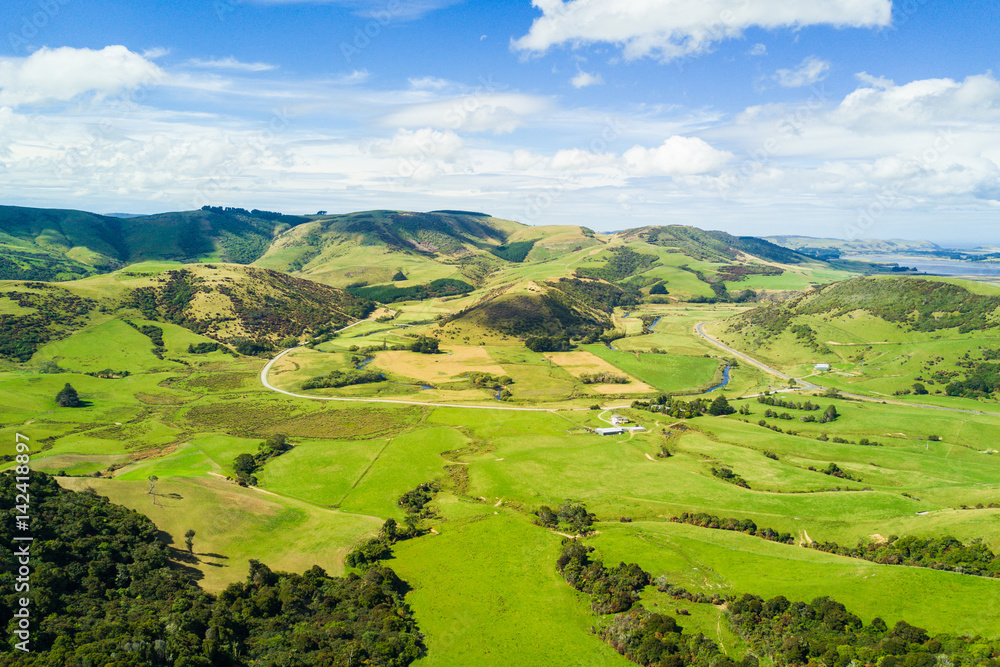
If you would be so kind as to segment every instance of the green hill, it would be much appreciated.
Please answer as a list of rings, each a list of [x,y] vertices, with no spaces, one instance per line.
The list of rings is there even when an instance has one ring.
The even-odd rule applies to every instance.
[[[269,270],[236,265],[196,264],[198,265],[138,265],[126,270],[82,280],[55,284],[40,282],[9,282],[0,284],[0,357],[18,361],[29,361],[39,348],[77,332],[104,325],[110,320],[124,320],[149,337],[142,327],[146,325],[157,339],[154,322],[178,325],[190,331],[232,345],[249,353],[269,348],[283,337],[331,332],[368,315],[374,304],[338,289]]]
[[[308,218],[257,210],[210,208],[200,210],[124,218],[105,216],[80,211],[2,206],[0,210],[0,279],[29,280],[67,280],[109,271],[142,261],[225,261],[247,265],[262,256],[276,235],[293,226],[307,222]]]
[[[721,231],[706,231],[693,227],[672,225],[639,228],[621,233],[620,236],[627,241],[641,240],[649,244],[674,249],[695,259],[706,261],[724,262],[741,259],[741,254],[747,254],[765,260],[789,264],[800,264],[808,259],[796,252],[783,248],[763,239],[752,237],[737,237]]]
[[[395,282],[401,287],[411,287],[446,278],[457,279],[481,285],[493,274],[512,264],[545,260],[569,250],[598,244],[593,235],[578,227],[533,227],[479,213],[444,211],[425,213],[398,211],[368,211],[341,215],[327,216],[288,231],[278,237],[257,265],[289,272],[338,287],[364,287]],[[357,252],[363,248],[363,259]]]
[[[835,372],[823,376],[822,383],[851,391],[900,396],[945,394],[974,397],[989,396],[996,388],[989,362],[1000,357],[1000,291],[981,284],[945,280],[902,277],[856,278],[827,285],[784,302],[757,308],[730,318],[719,334],[732,346],[752,353],[796,375],[811,373],[813,363],[831,363]]]

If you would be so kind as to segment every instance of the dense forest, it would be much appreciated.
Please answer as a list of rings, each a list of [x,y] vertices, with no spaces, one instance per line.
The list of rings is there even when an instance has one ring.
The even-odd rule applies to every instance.
[[[16,486],[13,474],[0,474],[0,569],[4,598],[0,613],[4,632],[0,639],[0,665],[20,665],[72,667],[89,665],[203,667],[220,666],[281,665],[291,667],[370,664],[406,666],[423,653],[422,639],[411,612],[402,598],[407,586],[389,568],[373,567],[360,576],[331,577],[315,566],[301,575],[276,572],[252,560],[246,581],[233,584],[217,596],[206,593],[191,582],[191,569],[173,560],[178,554],[159,540],[156,526],[147,518],[92,493],[78,493],[60,488],[52,477],[32,471],[29,491],[31,505],[30,654],[14,649],[17,600],[26,593],[15,593],[14,525]]]
[[[418,285],[407,287],[399,287],[395,285],[359,286],[349,287],[347,291],[364,299],[368,299],[382,303],[392,303],[401,301],[420,300],[453,296],[469,293],[475,289],[472,285],[460,280],[446,278],[435,280],[425,285]]]
[[[800,665],[824,665],[828,667],[847,667],[851,665],[878,665],[882,667],[934,667],[939,665],[995,667],[1000,664],[1000,642],[977,638],[942,636],[932,637],[924,630],[900,621],[891,629],[877,616],[868,626],[841,604],[827,597],[817,598],[810,603],[791,602],[781,595],[766,601],[754,595],[743,595],[729,603],[731,626],[749,645],[753,651],[771,658],[777,667]]]

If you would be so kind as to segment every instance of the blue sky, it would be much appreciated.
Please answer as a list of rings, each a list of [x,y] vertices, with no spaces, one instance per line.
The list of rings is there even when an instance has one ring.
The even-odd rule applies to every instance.
[[[0,35],[0,199],[7,204],[132,212],[190,209],[209,203],[295,212],[458,208],[483,211],[531,224],[581,224],[604,231],[653,224],[686,224],[744,234],[795,234],[849,238],[925,238],[942,243],[996,243],[1000,210],[1000,7],[992,1],[872,0],[551,0],[486,2],[453,0],[203,0],[192,2],[97,0],[7,0]]]

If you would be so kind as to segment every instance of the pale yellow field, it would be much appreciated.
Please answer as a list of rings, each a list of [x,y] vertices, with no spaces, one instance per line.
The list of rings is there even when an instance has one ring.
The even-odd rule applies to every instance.
[[[626,394],[644,394],[654,391],[651,387],[643,383],[636,381],[629,384],[617,384],[587,385],[589,390],[603,395]]]
[[[650,386],[625,373],[608,362],[586,351],[578,350],[569,352],[546,353],[545,357],[554,363],[560,366],[572,375],[578,378],[584,374],[601,373],[612,373],[618,375],[624,375],[630,379],[630,383],[623,385],[618,384],[596,385],[587,386],[589,390],[601,394],[633,394],[646,393],[654,391]]]
[[[502,376],[507,372],[492,360],[484,348],[476,347],[457,346],[445,349],[452,354],[427,355],[406,351],[384,351],[376,353],[372,367],[388,370],[406,377],[431,383],[446,378],[463,375],[472,372],[483,372]]]

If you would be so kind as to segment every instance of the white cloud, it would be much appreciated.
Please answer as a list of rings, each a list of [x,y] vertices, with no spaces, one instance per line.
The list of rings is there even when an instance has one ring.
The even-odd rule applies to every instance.
[[[24,58],[0,58],[0,106],[38,105],[70,100],[89,92],[99,96],[113,95],[144,85],[150,85],[161,82],[164,74],[159,67],[141,55],[132,52],[123,46],[108,46],[101,50],[81,49],[65,47],[55,49],[43,48]]]
[[[761,43],[756,43],[747,53],[752,56],[758,57],[767,55],[767,49],[766,45]]]
[[[447,80],[431,76],[425,76],[427,77],[413,78],[409,78],[408,82],[411,88],[418,90],[441,90],[448,87],[449,83]]]
[[[807,2],[790,2],[786,0],[756,0],[735,5],[731,0],[570,0],[533,0],[533,5],[542,11],[542,17],[536,19],[527,35],[512,41],[513,49],[541,54],[553,46],[605,43],[621,44],[626,60],[652,56],[667,61],[686,55],[704,52],[721,40],[738,37],[750,26],[770,29],[828,25],[840,27],[876,28],[891,25],[892,0],[811,0]]]
[[[831,120],[862,132],[879,132],[905,126],[929,126],[937,122],[949,122],[983,120],[994,122],[1000,120],[1000,82],[990,74],[971,76],[960,82],[948,78],[919,80],[903,85],[897,85],[886,79],[868,79],[870,87],[862,87],[847,96],[838,106],[831,116]]]
[[[810,86],[826,78],[831,66],[829,62],[811,56],[805,59],[796,69],[778,69],[774,78],[781,87],[791,88]]]
[[[616,160],[615,156],[607,153],[597,153],[580,149],[565,149],[557,152],[549,162],[549,167],[556,171],[582,171],[614,164]]]
[[[370,77],[370,72],[364,68],[360,70],[355,70],[347,74],[341,75],[333,79],[332,83],[336,85],[356,85],[367,82]]]
[[[186,64],[193,67],[205,69],[216,69],[255,72],[269,71],[279,68],[275,65],[261,62],[242,62],[231,56],[226,58],[205,59],[195,58],[188,60]]]
[[[452,162],[462,155],[465,149],[465,145],[462,139],[455,133],[449,130],[441,131],[430,128],[423,128],[413,131],[403,128],[397,131],[390,141],[377,143],[374,150],[378,154],[393,157],[408,157],[419,156]]]
[[[575,88],[579,89],[595,85],[603,85],[605,82],[602,76],[598,73],[594,74],[582,71],[579,71],[577,75],[572,78],[570,82]]]
[[[702,139],[692,137],[674,136],[666,140],[661,146],[654,148],[647,148],[637,145],[625,152],[623,158],[629,174],[635,176],[645,176],[660,175],[673,176],[703,174],[719,169],[733,158],[732,154],[714,148]]]
[[[482,93],[409,106],[384,116],[383,124],[398,127],[428,127],[468,132],[491,132],[495,134],[508,134],[524,124],[526,118],[539,115],[551,108],[551,101],[542,97],[513,93]]]
[[[248,0],[254,4],[269,5],[314,4],[336,4],[350,7],[360,16],[377,20],[381,23],[387,24],[393,21],[408,21],[417,19],[427,14],[458,3],[462,0],[388,0],[322,0]]]

